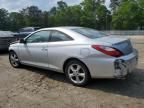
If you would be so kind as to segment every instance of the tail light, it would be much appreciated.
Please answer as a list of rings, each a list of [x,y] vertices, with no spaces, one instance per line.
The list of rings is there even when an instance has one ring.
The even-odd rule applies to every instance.
[[[119,57],[123,55],[123,53],[117,49],[107,46],[99,45],[92,45],[92,49],[93,48],[107,55],[114,57]]]

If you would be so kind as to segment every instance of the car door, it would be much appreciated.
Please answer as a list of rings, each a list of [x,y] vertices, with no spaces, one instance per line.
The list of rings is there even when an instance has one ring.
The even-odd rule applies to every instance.
[[[50,33],[50,31],[38,31],[27,38],[25,39],[25,43],[20,45],[19,49],[20,53],[20,57],[22,62],[28,64],[34,65],[42,67],[48,67],[48,45],[47,47],[48,43],[47,45],[49,39]]]
[[[53,70],[60,71],[61,71],[62,62],[65,60],[66,55],[65,51],[68,51],[69,49],[68,45],[70,45],[73,41],[73,39],[69,36],[64,33],[59,31],[53,30],[51,34],[50,39],[48,43],[48,58],[49,68]]]

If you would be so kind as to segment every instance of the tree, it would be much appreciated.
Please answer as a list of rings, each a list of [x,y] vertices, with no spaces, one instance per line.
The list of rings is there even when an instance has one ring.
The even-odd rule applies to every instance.
[[[116,12],[113,16],[112,21],[113,29],[121,29],[125,30],[130,29],[135,29],[142,28],[144,19],[143,16],[144,10],[141,9],[138,4],[138,1],[132,0],[124,0],[121,4]]]
[[[137,3],[139,10],[138,18],[137,19],[138,23],[139,27],[138,25],[139,29],[144,30],[144,0],[137,0]]]
[[[54,5],[54,7],[52,7],[49,13],[51,14],[49,15],[55,15],[57,11],[57,9]]]
[[[13,12],[9,13],[8,11],[4,9],[0,9],[0,29],[3,30],[10,30],[15,31],[23,27],[30,26],[48,27],[59,26],[82,26],[89,27],[101,30],[105,30],[113,28],[114,29],[120,29],[124,30],[131,29],[144,29],[144,0],[109,0],[111,1],[110,8],[111,6],[111,11],[108,10],[104,4],[105,0],[83,0],[82,4],[72,6],[68,6],[66,2],[65,2],[61,0],[57,2],[57,6],[52,7],[49,11],[44,11],[40,10],[37,6],[31,6],[21,10],[20,12]]]
[[[24,19],[22,14],[21,14],[17,12],[11,12],[9,15],[9,19],[10,23],[9,21],[10,27],[9,25],[10,29],[10,30],[15,31],[16,31],[20,28],[24,27],[25,25]]]
[[[50,22],[53,22],[49,25],[52,26],[73,26],[71,25],[79,26],[80,24],[80,22],[81,12],[82,14],[81,10],[81,6],[79,5],[72,6],[68,6],[65,2],[61,1],[59,2],[57,2],[57,7],[53,7],[50,11],[50,16],[49,18]]]
[[[96,5],[95,7],[96,3],[95,5],[95,0],[84,0],[81,4],[83,10],[82,11],[83,13],[80,19],[80,25],[82,26],[95,28],[96,22],[96,15],[95,11]]]
[[[54,18],[55,20],[55,25],[62,26],[75,26],[73,25],[78,26],[80,25],[81,9],[82,8],[78,5],[75,6],[71,6],[67,7],[63,10],[60,11],[60,10],[57,12]]]
[[[120,4],[120,2],[123,0],[110,0],[111,4],[110,2],[110,5],[112,12],[115,12],[118,7]]]
[[[67,12],[69,16],[70,21],[69,22],[71,25],[80,26],[80,19],[82,15],[81,6],[80,5],[77,5],[69,7],[70,9],[70,13],[69,11]]]
[[[19,12],[24,16],[25,25],[28,26],[41,26],[42,24],[41,23],[42,19],[41,15],[42,17],[42,11],[36,6],[32,6],[28,7],[25,9],[21,9],[23,10]]]
[[[138,0],[138,4],[140,7],[140,8],[144,9],[144,0]]]
[[[0,30],[8,30],[8,25],[9,27],[8,20],[9,22],[8,17],[8,11],[4,9],[0,9]]]
[[[43,12],[41,18],[42,16],[41,25],[39,26],[44,27],[48,27],[49,25],[49,12],[45,11]]]
[[[106,6],[103,5],[104,1],[105,0],[84,0],[81,5],[82,5],[83,11],[82,9],[83,13],[81,17],[81,25],[83,26],[90,27],[98,29],[107,29],[108,26],[108,28],[111,27],[107,25],[110,24],[106,22],[110,21],[111,18],[110,11],[107,10]]]
[[[56,7],[60,10],[62,10],[66,8],[67,7],[68,7],[66,3],[67,2],[65,2],[61,0],[62,1],[58,1],[57,3],[58,7]]]
[[[100,28],[102,30],[107,30],[111,28],[111,23],[112,17],[111,16],[111,12],[108,10],[107,9],[104,5],[100,5],[97,9],[96,11],[97,19],[97,28]]]

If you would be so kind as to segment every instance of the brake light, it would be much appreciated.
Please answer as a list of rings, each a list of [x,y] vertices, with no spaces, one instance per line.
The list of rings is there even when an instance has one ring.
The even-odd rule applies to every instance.
[[[92,49],[93,48],[107,55],[115,57],[119,57],[123,55],[124,54],[120,51],[114,48],[106,46],[100,45],[92,45]]]

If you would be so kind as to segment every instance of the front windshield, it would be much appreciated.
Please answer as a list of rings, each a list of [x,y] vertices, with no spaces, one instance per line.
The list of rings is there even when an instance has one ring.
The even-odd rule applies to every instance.
[[[97,31],[93,29],[87,28],[72,28],[74,29],[70,29],[78,33],[82,34],[82,35],[92,39],[103,37],[107,36],[109,36],[101,32]]]

